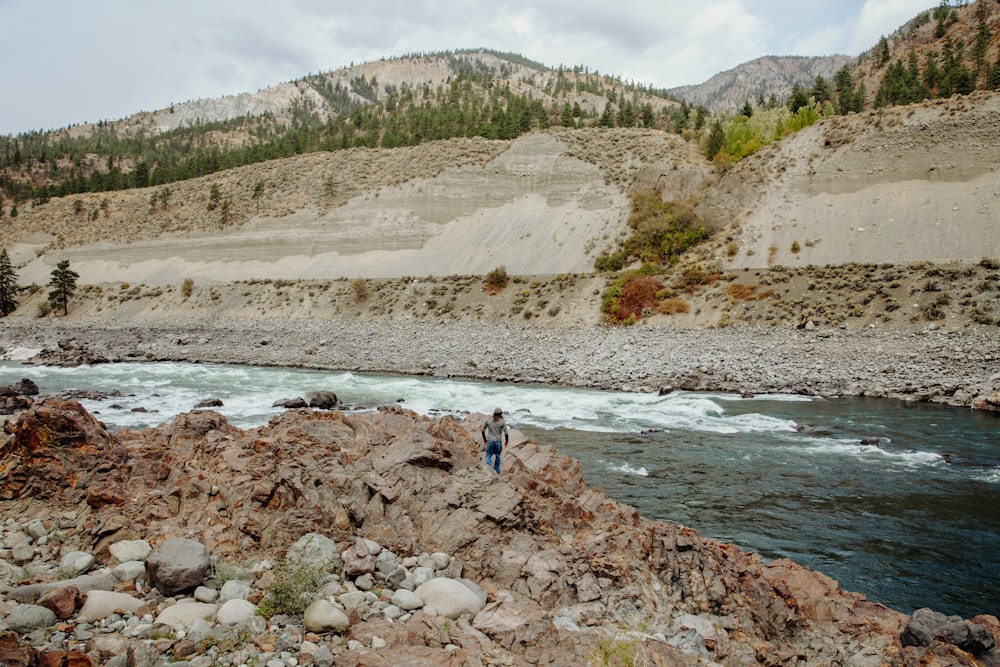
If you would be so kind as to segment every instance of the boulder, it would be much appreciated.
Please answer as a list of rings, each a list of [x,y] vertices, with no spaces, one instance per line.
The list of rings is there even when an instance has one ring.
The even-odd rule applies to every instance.
[[[0,385],[0,396],[6,397],[19,396],[29,396],[38,395],[39,389],[37,385],[30,378],[25,378],[11,385]]]
[[[241,599],[246,600],[253,594],[254,590],[252,586],[248,583],[240,580],[233,579],[228,581],[224,584],[219,592],[218,603],[223,604],[231,600]]]
[[[375,569],[375,559],[367,542],[358,536],[355,540],[352,546],[345,550],[342,555],[344,564],[343,569],[344,575],[350,577],[356,577],[361,575],[373,573]]]
[[[87,594],[86,599],[77,616],[77,623],[91,622],[103,619],[121,610],[134,614],[144,606],[144,601],[126,593],[111,591],[103,591],[95,590]]]
[[[414,592],[426,605],[434,608],[438,614],[454,619],[466,614],[475,615],[485,607],[485,599],[470,588],[457,580],[439,577],[428,581],[418,586]]]
[[[128,581],[137,579],[146,575],[146,564],[141,561],[135,560],[133,561],[126,561],[118,564],[112,569],[112,573],[118,581]]]
[[[256,616],[257,608],[253,603],[243,599],[233,599],[227,601],[220,607],[216,613],[216,618],[219,623],[225,626],[229,626],[238,625],[248,621]]]
[[[43,594],[38,600],[38,604],[51,610],[60,619],[66,619],[74,614],[81,594],[78,588],[72,585],[67,585],[49,591]]]
[[[187,601],[172,605],[163,610],[155,619],[153,623],[166,625],[176,629],[188,629],[198,620],[208,619],[216,614],[217,605],[211,604]]]
[[[147,569],[151,583],[164,595],[173,595],[182,591],[191,590],[202,584],[211,570],[210,554],[207,548],[199,542],[185,538],[176,538],[165,541],[160,550],[151,555],[147,561]]]
[[[217,398],[209,398],[199,401],[194,407],[194,409],[211,408],[219,407],[223,407],[224,404],[222,400]]]
[[[399,589],[394,592],[391,598],[391,603],[405,611],[410,611],[418,609],[424,606],[424,601],[414,592],[403,589]]]
[[[55,624],[57,619],[56,614],[50,609],[39,605],[29,604],[20,604],[15,606],[4,620],[8,627],[15,632],[22,635],[37,629],[46,628]]]
[[[325,634],[331,632],[341,632],[349,626],[350,622],[346,614],[327,600],[318,600],[308,606],[303,615],[304,625],[307,631],[319,634]]]
[[[324,390],[315,392],[309,395],[308,400],[309,407],[328,410],[333,409],[339,404],[338,396],[333,392]]]
[[[295,409],[308,407],[307,401],[301,397],[294,397],[292,398],[287,398],[275,400],[272,404],[272,407],[279,407],[287,409]]]
[[[60,571],[72,577],[85,573],[95,564],[96,560],[93,555],[80,551],[71,551],[63,556],[60,561]]]
[[[289,547],[286,553],[286,560],[311,567],[327,570],[341,569],[343,562],[340,553],[334,541],[322,534],[313,532],[305,534]]]
[[[123,540],[112,544],[109,548],[110,554],[116,562],[121,563],[129,561],[144,561],[152,554],[152,548],[146,540]]]

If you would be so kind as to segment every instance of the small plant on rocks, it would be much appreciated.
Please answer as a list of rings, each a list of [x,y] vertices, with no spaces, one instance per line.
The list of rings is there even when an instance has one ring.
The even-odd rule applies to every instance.
[[[326,573],[320,568],[302,563],[285,561],[274,568],[274,583],[264,591],[265,595],[258,608],[258,614],[268,618],[277,614],[290,614],[300,612],[315,600],[318,591],[326,579]]]

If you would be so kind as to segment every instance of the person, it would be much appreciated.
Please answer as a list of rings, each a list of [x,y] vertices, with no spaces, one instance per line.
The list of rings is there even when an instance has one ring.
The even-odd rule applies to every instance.
[[[482,428],[482,434],[483,440],[486,445],[486,464],[492,466],[495,472],[499,475],[501,454],[503,446],[509,442],[509,430],[503,417],[502,409],[498,407],[494,410],[492,419],[487,419]]]

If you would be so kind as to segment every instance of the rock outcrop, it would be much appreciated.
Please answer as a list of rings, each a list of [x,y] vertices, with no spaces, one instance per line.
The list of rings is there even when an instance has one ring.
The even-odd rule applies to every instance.
[[[48,398],[22,414],[0,454],[0,507],[8,523],[58,522],[59,542],[26,541],[36,560],[52,561],[78,550],[105,562],[143,541],[157,551],[191,537],[218,561],[246,564],[285,556],[317,559],[341,572],[362,595],[328,600],[307,614],[314,636],[316,664],[332,650],[339,664],[514,664],[580,665],[619,642],[638,649],[655,664],[682,665],[701,660],[724,664],[923,664],[973,664],[974,655],[937,637],[918,647],[899,641],[909,619],[903,614],[839,589],[834,580],[785,559],[770,563],[681,526],[652,521],[584,484],[579,463],[515,434],[505,452],[504,474],[496,476],[484,469],[475,432],[482,416],[425,418],[394,405],[376,412],[288,411],[263,427],[242,431],[209,409],[188,413],[158,428],[109,434],[78,403]],[[200,586],[183,609],[192,628],[216,619],[220,606]],[[397,618],[350,611],[376,583],[402,615]],[[37,583],[30,597],[18,586],[18,606],[33,605],[54,588],[87,586],[82,576],[67,582]],[[19,611],[17,625],[47,623],[56,612]],[[1000,624],[978,623],[995,637]],[[242,609],[228,609],[225,618],[244,617]],[[170,651],[198,651],[173,641]],[[18,642],[7,642],[0,650],[16,653]],[[254,642],[272,645],[276,638],[255,637]]]

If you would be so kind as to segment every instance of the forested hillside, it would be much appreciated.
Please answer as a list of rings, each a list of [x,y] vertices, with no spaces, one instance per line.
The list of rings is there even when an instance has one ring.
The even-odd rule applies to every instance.
[[[677,104],[663,92],[629,83],[579,67],[551,70],[516,55],[474,51],[417,56],[378,62],[311,76],[246,98],[188,103],[159,112],[138,114],[126,120],[0,138],[0,198],[11,215],[26,202],[41,206],[52,197],[162,185],[245,165],[311,152],[359,148],[393,148],[458,137],[512,139],[539,128],[596,126],[674,129]],[[264,110],[259,113],[237,113],[240,108]]]

